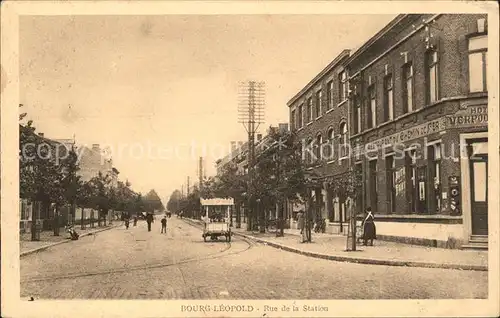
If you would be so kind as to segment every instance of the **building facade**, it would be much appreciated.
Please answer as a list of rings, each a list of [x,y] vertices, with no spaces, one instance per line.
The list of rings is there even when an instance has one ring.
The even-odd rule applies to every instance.
[[[329,194],[329,177],[342,174],[349,170],[359,171],[362,177],[362,194],[356,198],[358,213],[371,206],[377,220],[377,236],[419,244],[453,247],[486,247],[488,228],[488,185],[487,181],[488,165],[488,101],[487,84],[488,26],[486,14],[401,14],[349,56],[336,59],[288,103],[292,127],[309,143],[320,145],[330,138],[329,127],[333,128],[333,143],[349,144],[348,150],[337,151],[338,156],[330,159],[334,165],[330,166],[328,161],[322,160],[317,168],[325,181],[321,198],[323,214],[338,221],[335,193]],[[346,102],[340,103],[333,109],[324,110],[323,96],[345,96]],[[330,77],[333,81],[331,87],[343,90],[329,94]]]
[[[377,216],[378,222],[377,232],[386,237],[403,237],[412,242],[425,241],[433,245],[445,246],[450,244],[465,245],[486,240],[488,228],[487,216],[488,118],[487,112],[488,106],[486,78],[488,43],[486,14],[437,14],[433,15],[400,15],[351,56],[346,64],[350,74],[349,79],[351,90],[349,104],[352,124],[350,130],[354,161],[363,171],[364,194],[360,199],[359,210],[370,206]]]
[[[343,145],[348,144],[348,129],[349,125],[348,104],[348,74],[345,64],[350,55],[350,50],[344,50],[325,68],[288,102],[290,114],[290,128],[297,133],[298,137],[302,142],[303,158],[311,171],[321,176],[323,181],[323,185],[311,192],[319,204],[316,212],[318,216],[327,220],[327,232],[334,233],[345,233],[346,211],[346,196],[335,186],[349,171],[349,158],[346,149]],[[298,205],[293,208],[295,212],[305,207]]]

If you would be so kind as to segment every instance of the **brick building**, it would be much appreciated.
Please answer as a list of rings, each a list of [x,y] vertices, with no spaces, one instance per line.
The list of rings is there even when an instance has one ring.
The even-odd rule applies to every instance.
[[[315,147],[330,141],[342,144],[348,138],[351,148],[349,157],[341,150],[329,160],[320,160],[316,168],[325,180],[321,195],[323,214],[331,220],[330,227],[342,219],[336,209],[342,212],[342,202],[331,193],[330,184],[350,167],[362,174],[362,194],[356,199],[358,213],[370,206],[375,213],[377,221],[377,235],[383,238],[437,246],[464,246],[487,247],[487,178],[488,156],[487,150],[488,132],[486,71],[487,59],[487,14],[403,14],[398,16],[349,56],[346,50],[289,102],[291,124],[305,140]],[[349,102],[338,103],[344,93]],[[333,105],[327,102],[333,98]]]
[[[486,74],[487,52],[487,14],[451,14],[398,16],[352,55],[346,64],[349,71],[351,128],[351,145],[356,153],[354,163],[363,170],[364,195],[360,199],[359,210],[370,205],[378,218],[377,232],[382,236],[404,237],[413,242],[424,242],[440,246],[455,240],[462,244],[487,240],[487,149],[488,131]]]
[[[328,220],[327,232],[336,233],[342,233],[346,229],[343,225],[346,220],[346,197],[334,189],[334,184],[349,172],[349,159],[345,150],[341,145],[348,144],[348,129],[349,125],[348,106],[348,75],[345,64],[350,55],[350,50],[343,50],[337,57],[288,102],[291,129],[295,131],[303,144],[303,157],[313,171],[322,176],[324,183],[322,187],[313,191],[313,195],[322,203],[317,213]],[[304,207],[296,206],[294,212]]]

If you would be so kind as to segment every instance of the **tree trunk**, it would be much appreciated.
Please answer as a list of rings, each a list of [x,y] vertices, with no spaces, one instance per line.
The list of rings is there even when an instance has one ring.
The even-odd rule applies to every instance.
[[[85,228],[85,210],[82,206],[81,211],[82,209],[81,218],[81,230],[84,230]]]
[[[59,215],[58,206],[56,206],[54,211],[53,224],[53,230],[54,236],[58,236],[60,235],[59,222]]]
[[[238,203],[235,205],[236,211],[236,228],[241,228],[241,207],[240,203]]]

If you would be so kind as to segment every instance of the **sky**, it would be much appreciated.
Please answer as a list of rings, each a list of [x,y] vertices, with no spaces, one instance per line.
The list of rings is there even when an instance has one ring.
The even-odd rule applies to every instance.
[[[247,140],[246,130],[237,120],[238,82],[257,79],[266,83],[265,123],[260,126],[260,132],[264,134],[268,126],[289,121],[286,103],[345,48],[357,48],[377,32],[395,16],[390,15],[159,15],[155,16],[20,16],[20,100],[37,130],[52,139],[74,138],[79,145],[99,144],[110,151],[114,165],[120,172],[120,179],[130,181],[134,190],[145,193],[154,188],[165,202],[174,190],[186,185],[189,176],[191,185],[198,179],[198,158],[203,155],[205,175],[215,175],[215,161],[229,152],[231,141]]]

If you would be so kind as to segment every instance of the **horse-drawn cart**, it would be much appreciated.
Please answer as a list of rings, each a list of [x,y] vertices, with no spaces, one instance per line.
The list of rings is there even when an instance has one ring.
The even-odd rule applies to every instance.
[[[231,242],[231,232],[230,225],[231,209],[234,204],[234,198],[223,198],[205,199],[201,198],[200,201],[203,213],[204,227],[202,236],[205,242],[210,238],[212,240],[217,240],[219,236],[224,236],[227,242]]]

